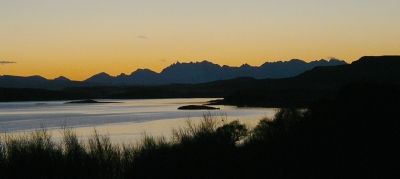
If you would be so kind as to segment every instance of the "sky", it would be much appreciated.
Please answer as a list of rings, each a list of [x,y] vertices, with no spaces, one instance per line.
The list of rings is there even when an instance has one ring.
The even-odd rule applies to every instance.
[[[62,75],[75,80],[83,80],[96,73],[105,72],[114,75],[131,72],[138,68],[147,68],[158,71],[177,61],[183,62],[209,60],[219,64],[237,66],[246,63],[253,65],[260,65],[268,61],[290,60],[295,58],[308,61],[334,57],[350,62],[366,55],[391,55],[400,54],[400,0],[239,0],[32,0],[0,0],[0,61],[13,62],[0,64],[0,75],[17,75],[21,76],[40,75],[51,79]]]

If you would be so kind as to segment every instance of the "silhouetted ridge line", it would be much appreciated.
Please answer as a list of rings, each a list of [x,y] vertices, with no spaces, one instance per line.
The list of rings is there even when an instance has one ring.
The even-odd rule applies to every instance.
[[[205,60],[200,62],[195,62],[183,63],[177,62],[164,69],[159,73],[146,69],[139,69],[129,75],[113,77],[106,74],[99,74],[92,77],[84,82],[97,83],[97,85],[117,86],[142,85],[156,85],[179,84],[191,84],[204,83],[214,81],[232,79],[242,77],[250,77],[258,79],[271,78],[283,78],[292,77],[318,66],[330,66],[346,64],[345,62],[334,59],[328,61],[326,60],[313,61],[308,63],[300,60],[293,60],[285,62],[280,61],[278,62],[268,62],[258,67],[245,64],[239,67],[222,66]]]
[[[233,67],[225,65],[222,66],[205,60],[200,62],[196,62],[182,63],[178,62],[171,65],[164,69],[159,73],[153,71],[148,69],[138,69],[130,74],[121,74],[117,76],[112,76],[104,72],[95,75],[81,82],[72,81],[64,77],[60,77],[53,80],[48,80],[42,77],[15,77],[10,82],[10,77],[4,76],[0,76],[0,87],[17,88],[32,88],[55,89],[60,89],[68,87],[82,87],[105,86],[152,86],[174,84],[193,84],[204,83],[221,80],[225,80],[243,77],[249,77],[257,79],[263,79],[268,78],[275,79],[292,77],[318,66],[333,66],[347,64],[343,61],[337,60],[336,59],[307,62],[295,59],[296,60],[273,62],[268,62],[258,67],[245,64],[238,67]],[[39,86],[36,82],[36,78],[40,78],[41,82]]]
[[[258,80],[246,83],[238,83],[234,81],[225,82],[225,89],[236,89],[229,94],[225,95],[225,99],[216,104],[227,104],[243,106],[258,106],[279,107],[296,106],[304,107],[316,100],[330,95],[335,91],[345,86],[350,85],[364,84],[400,86],[400,56],[382,56],[378,57],[364,57],[359,60],[348,65],[317,67],[302,74],[295,77],[280,79],[270,79]]]
[[[56,83],[53,81],[49,82],[45,80],[29,84],[37,88],[48,84],[58,87],[68,83],[74,87],[67,86],[62,90],[44,90],[0,88],[0,101],[7,101],[36,100],[55,100],[66,99],[70,100],[79,99],[137,99],[160,98],[191,98],[196,97],[219,98],[224,97],[224,100],[219,103],[241,106],[254,106],[285,107],[289,106],[304,107],[308,105],[314,101],[331,94],[344,86],[354,84],[380,84],[400,86],[400,57],[396,56],[384,56],[382,57],[365,57],[361,58],[360,62],[355,62],[351,64],[331,66],[322,66],[314,68],[294,77],[278,79],[258,79],[251,77],[242,77],[196,84],[170,84],[154,86],[159,78],[157,74],[144,70],[140,70],[136,73],[150,75],[152,76],[154,81],[149,80],[141,81],[150,85],[140,85],[132,86],[130,80],[138,82],[139,77],[131,78],[127,75],[120,75],[124,82],[124,85],[115,85],[111,82],[103,86],[98,86],[85,82],[62,82]],[[15,81],[10,84],[17,84]],[[5,81],[1,77],[0,81]]]

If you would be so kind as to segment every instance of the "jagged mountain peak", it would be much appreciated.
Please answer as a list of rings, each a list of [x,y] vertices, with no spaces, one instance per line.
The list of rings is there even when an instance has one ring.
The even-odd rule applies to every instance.
[[[205,60],[198,62],[184,62],[186,63],[177,62],[173,64],[162,70],[161,74],[165,73],[169,73],[173,72],[177,70],[181,71],[184,70],[189,70],[191,71],[196,70],[196,71],[205,69],[214,68],[220,68],[221,66],[217,64],[215,64],[209,61]]]
[[[243,64],[239,67],[247,67],[245,68],[249,67],[253,67],[252,66],[246,63],[244,64]]]
[[[86,80],[84,81],[87,82],[102,83],[106,81],[108,81],[112,79],[113,77],[107,73],[106,72],[103,72],[99,73],[95,75],[94,75]]]
[[[122,73],[117,76],[118,77],[127,77],[128,75],[124,73]]]
[[[203,61],[198,61],[192,62],[194,61],[188,62],[180,62],[178,61],[169,66],[170,67],[182,65],[212,65],[221,66],[219,65],[207,60],[201,60]]]
[[[135,71],[131,73],[131,77],[132,75],[143,74],[157,74],[157,73],[149,69],[142,69],[140,68]]]
[[[112,76],[105,72],[101,72],[101,73],[96,74],[91,77],[92,78],[107,78],[112,77]]]
[[[305,61],[298,59],[291,59],[291,60],[287,62],[289,63],[307,63]]]
[[[60,76],[56,78],[55,77],[54,81],[71,81],[71,80],[64,76]]]
[[[43,80],[47,80],[47,79],[39,75],[32,75],[34,76],[29,76],[26,78],[30,78]]]
[[[96,76],[112,76],[108,74],[109,73],[103,72],[101,72],[95,75]]]

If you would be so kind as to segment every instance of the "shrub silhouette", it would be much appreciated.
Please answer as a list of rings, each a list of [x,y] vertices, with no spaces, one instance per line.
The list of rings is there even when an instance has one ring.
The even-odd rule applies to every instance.
[[[246,141],[250,143],[259,141],[266,141],[275,139],[289,132],[291,129],[296,127],[297,123],[301,122],[303,118],[302,112],[300,110],[292,108],[281,108],[276,114],[274,118],[275,119],[270,119],[266,118],[261,120],[258,124],[252,131],[250,138]]]
[[[236,120],[236,121],[231,122],[216,129],[216,135],[218,135],[221,139],[222,141],[220,142],[226,143],[232,145],[236,144],[239,140],[243,139],[247,135],[248,131],[246,126],[242,124],[238,123],[240,122]]]

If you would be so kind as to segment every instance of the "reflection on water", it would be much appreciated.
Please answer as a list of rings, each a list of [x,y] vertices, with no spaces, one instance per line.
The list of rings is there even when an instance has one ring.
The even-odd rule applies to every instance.
[[[204,110],[196,111],[183,111],[177,110],[178,106],[193,104],[202,104],[214,99],[202,99],[162,99],[140,100],[103,100],[106,101],[116,101],[122,103],[84,104],[65,104],[66,101],[46,102],[22,102],[0,103],[0,132],[17,133],[35,130],[42,128],[48,128],[52,133],[56,137],[60,135],[59,129],[63,127],[72,127],[81,137],[86,137],[92,134],[95,127],[101,134],[108,134],[115,141],[121,141],[125,142],[135,140],[143,135],[144,133],[157,136],[164,135],[169,136],[173,128],[181,127],[185,124],[186,120],[199,121],[204,113],[209,112]],[[229,121],[239,119],[250,126],[254,126],[262,117],[272,117],[275,113],[277,109],[267,108],[238,108],[230,106],[215,106],[221,108],[221,111],[210,111],[214,116],[227,116]]]

